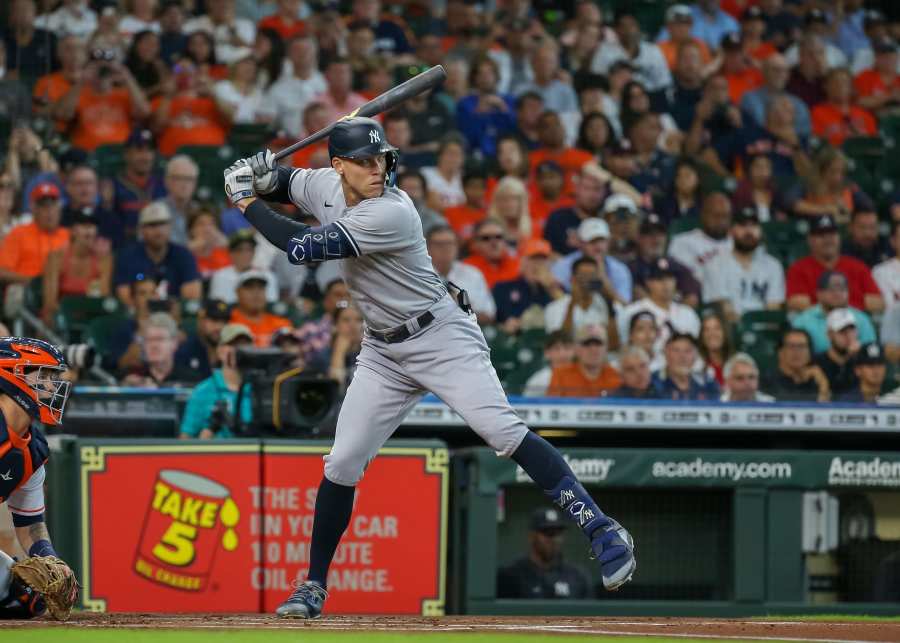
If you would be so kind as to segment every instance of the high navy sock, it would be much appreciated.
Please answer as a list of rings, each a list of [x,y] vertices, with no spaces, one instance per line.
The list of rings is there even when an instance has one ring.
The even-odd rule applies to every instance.
[[[558,450],[540,436],[530,431],[511,457],[544,491],[547,496],[575,521],[589,539],[592,539],[595,530],[610,524],[610,520],[606,517],[585,489],[578,481],[575,475]]]
[[[336,484],[323,477],[319,487],[315,505],[314,522],[311,541],[309,578],[326,589],[328,569],[335,553],[338,544],[349,523],[352,511],[355,492],[355,487]]]

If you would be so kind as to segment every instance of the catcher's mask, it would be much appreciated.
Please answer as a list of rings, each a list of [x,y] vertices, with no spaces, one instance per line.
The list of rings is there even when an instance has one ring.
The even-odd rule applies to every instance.
[[[20,337],[0,337],[0,391],[9,396],[33,418],[51,426],[59,424],[62,420],[64,409],[70,390],[71,383],[60,378],[68,368],[62,353],[54,346],[43,340]]]
[[[385,186],[389,187],[395,185],[399,156],[398,149],[388,142],[381,124],[376,120],[365,117],[351,117],[337,122],[329,135],[328,149],[330,158],[362,159],[385,154],[386,165]]]

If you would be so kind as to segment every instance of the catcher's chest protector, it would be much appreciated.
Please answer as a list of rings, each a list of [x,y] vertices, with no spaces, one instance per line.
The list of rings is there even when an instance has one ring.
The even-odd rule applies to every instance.
[[[1,412],[0,415],[0,503],[4,502],[14,490],[26,482],[37,469],[47,461],[49,454],[49,448],[46,439],[40,431],[33,427],[22,436],[9,429]]]

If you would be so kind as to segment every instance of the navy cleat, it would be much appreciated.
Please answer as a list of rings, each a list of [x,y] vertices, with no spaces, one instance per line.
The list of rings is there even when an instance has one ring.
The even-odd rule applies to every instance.
[[[618,522],[607,517],[608,523],[597,528],[594,532],[591,544],[591,558],[599,560],[603,585],[607,591],[613,591],[630,581],[636,568],[633,537]]]
[[[306,581],[296,585],[289,598],[276,609],[276,615],[280,617],[292,618],[313,619],[320,617],[323,605],[329,593],[315,581]]]

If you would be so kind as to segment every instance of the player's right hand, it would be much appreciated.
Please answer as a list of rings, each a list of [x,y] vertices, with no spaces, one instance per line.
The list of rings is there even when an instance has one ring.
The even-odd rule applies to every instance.
[[[259,194],[266,194],[275,189],[277,182],[277,175],[276,171],[277,163],[272,152],[268,149],[244,160],[252,168],[254,176],[254,187]]]

